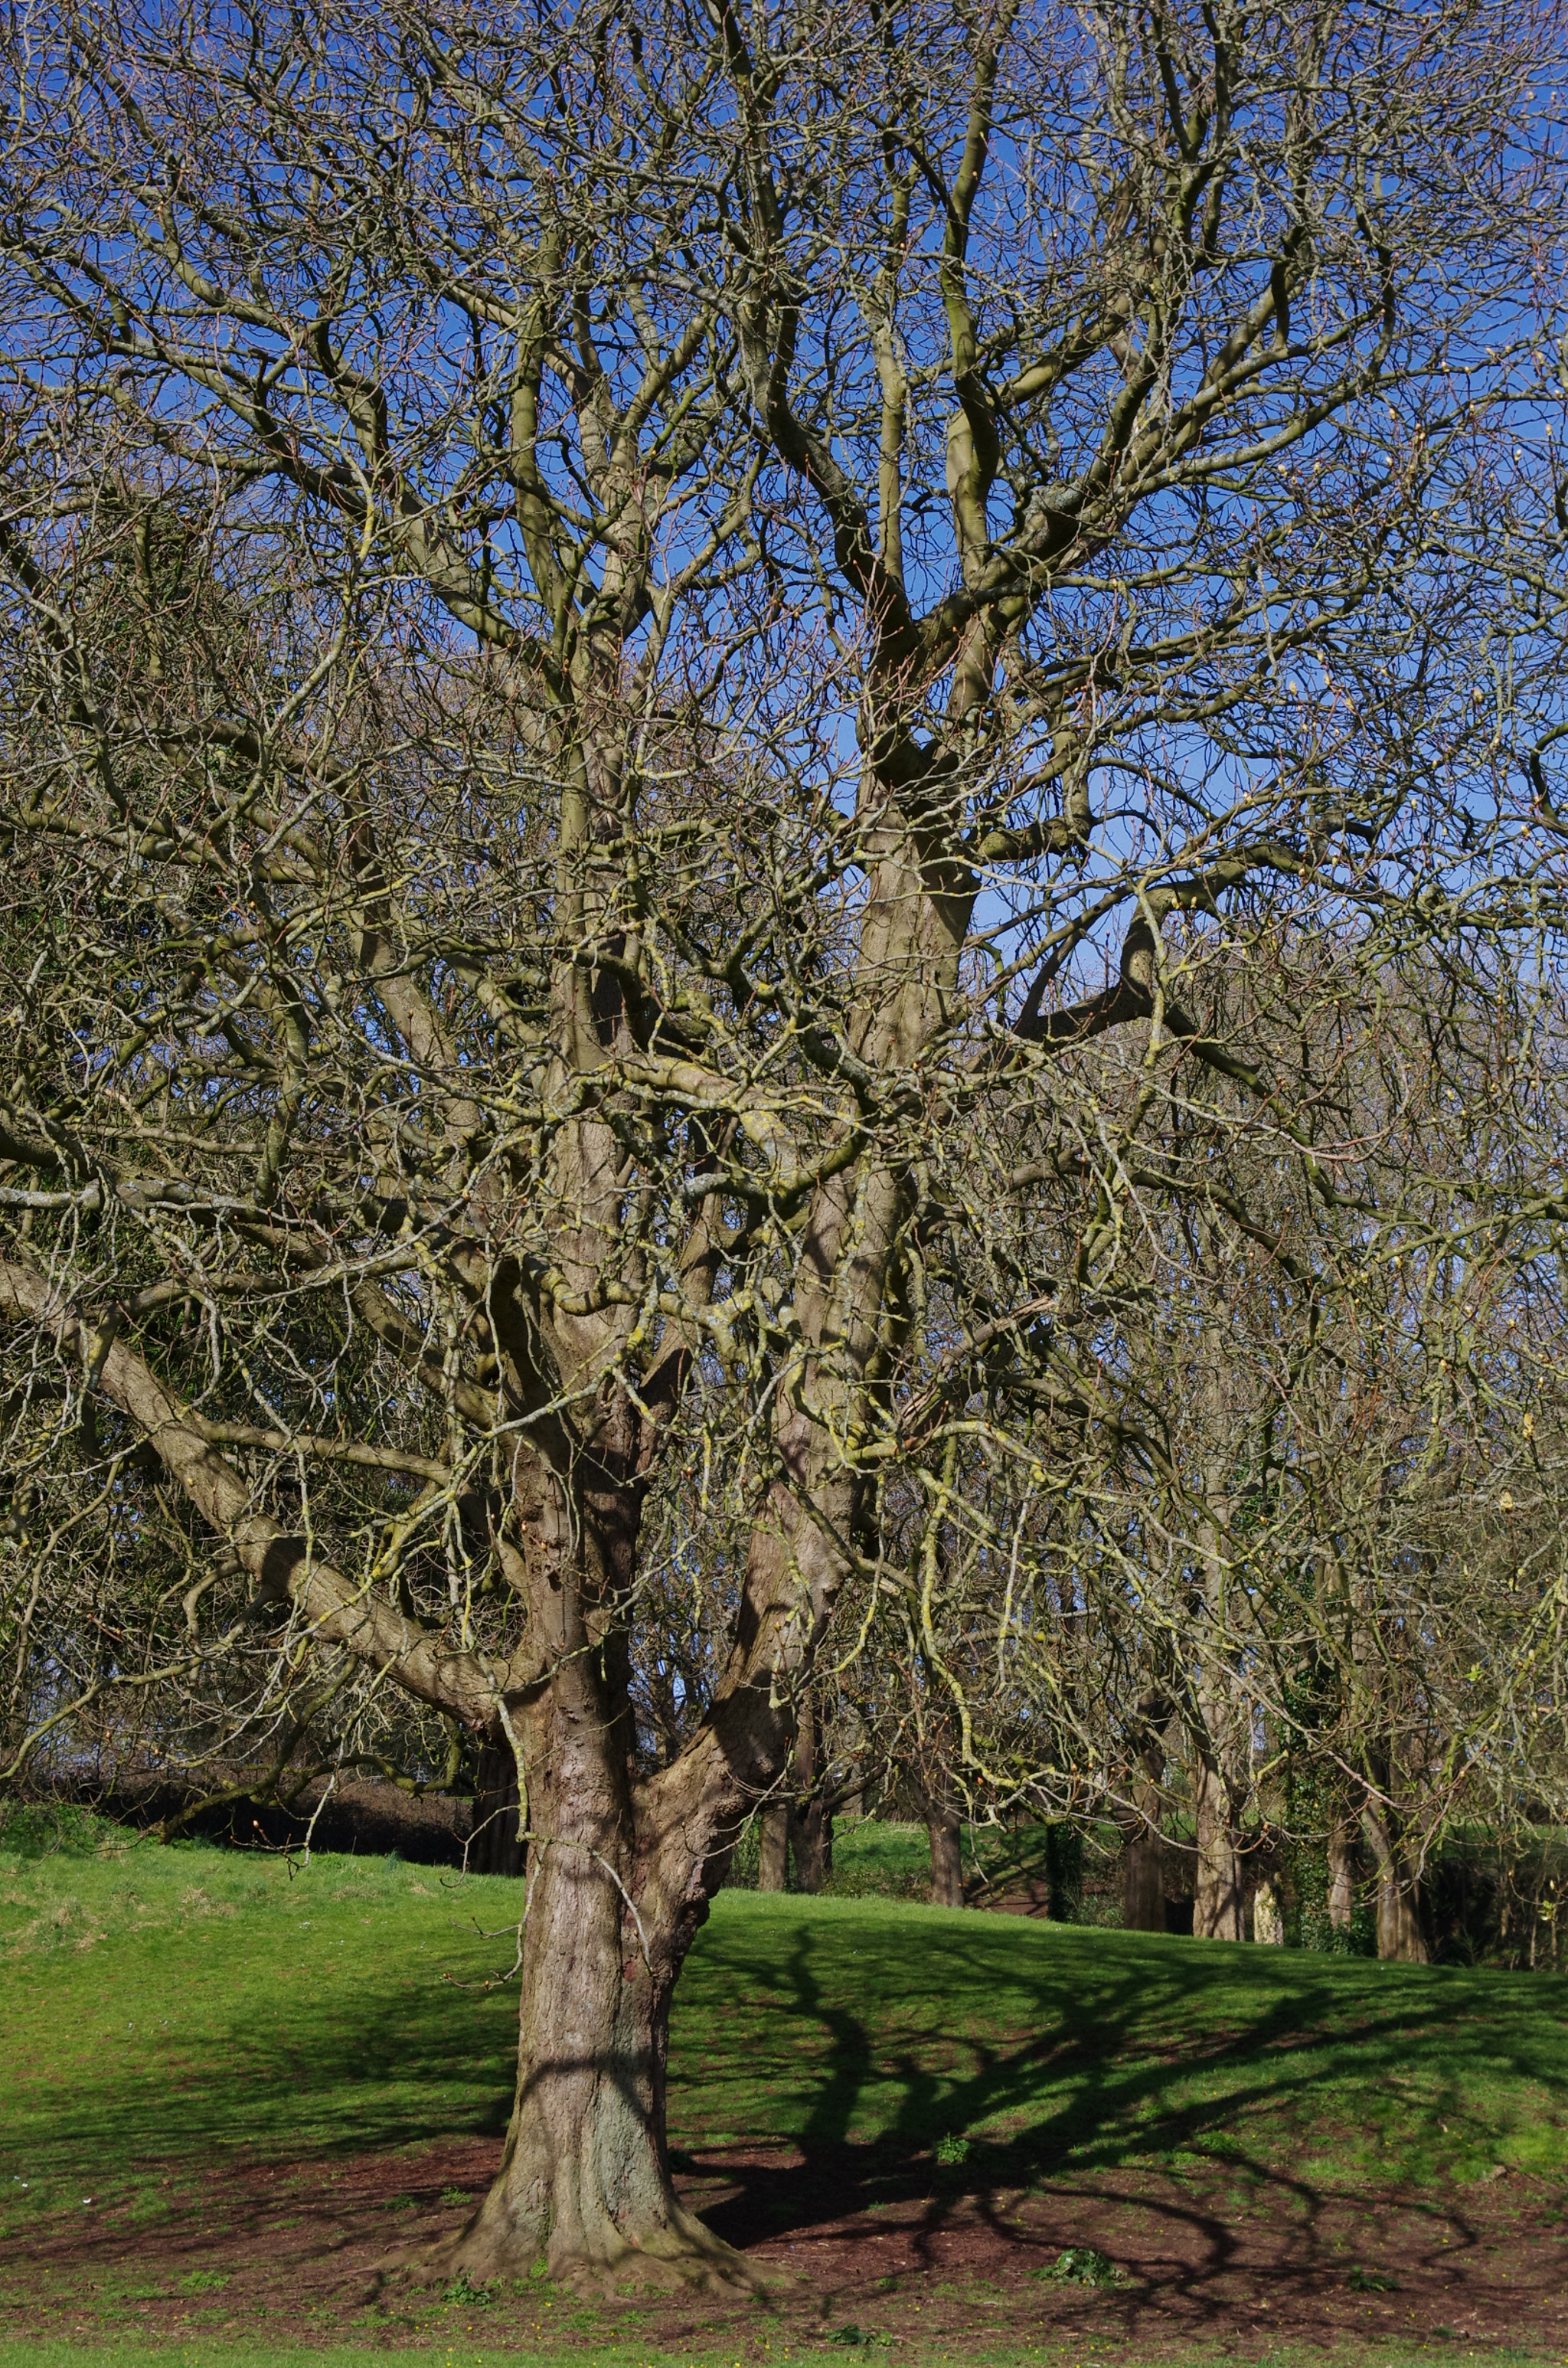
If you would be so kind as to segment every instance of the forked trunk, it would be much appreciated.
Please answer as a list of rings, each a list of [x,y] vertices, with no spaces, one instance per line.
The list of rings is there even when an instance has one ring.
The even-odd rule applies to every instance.
[[[733,2290],[757,2284],[756,2273],[682,2205],[671,2184],[665,2136],[665,2083],[670,2006],[676,1975],[701,1911],[663,1901],[654,1884],[635,1894],[639,1859],[631,1808],[568,1839],[564,1827],[574,1804],[548,1784],[533,1795],[534,1846],[524,1944],[517,2085],[500,2170],[478,2214],[436,2258],[437,2274],[464,2274],[472,2285],[526,2274],[537,2265],[582,2292],[634,2292],[652,2283]]]

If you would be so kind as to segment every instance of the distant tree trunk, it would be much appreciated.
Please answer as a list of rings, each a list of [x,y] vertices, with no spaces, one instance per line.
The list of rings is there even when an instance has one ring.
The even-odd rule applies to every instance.
[[[801,1707],[795,1744],[794,1762],[797,1804],[790,1822],[797,1880],[803,1892],[819,1894],[832,1865],[832,1810],[824,1804],[824,1771],[820,1766],[818,1723],[814,1702],[808,1692]]]
[[[1378,1956],[1384,1961],[1426,1964],[1430,1957],[1424,1931],[1419,1880],[1409,1865],[1392,1816],[1369,1806],[1362,1810],[1362,1823],[1374,1860],[1378,1874],[1377,1921]]]
[[[931,1856],[930,1903],[935,1906],[960,1909],[965,1904],[961,1858],[961,1820],[957,1807],[950,1798],[927,1802],[926,1819]]]
[[[1199,1753],[1195,1770],[1197,1825],[1197,1862],[1193,1930],[1196,1937],[1238,1941],[1244,1938],[1244,1900],[1243,1861],[1236,1837],[1233,1789],[1223,1768],[1207,1752]]]
[[[1165,1898],[1165,1851],[1160,1823],[1165,1761],[1163,1729],[1169,1717],[1170,1704],[1151,1695],[1138,1704],[1143,1724],[1138,1763],[1133,1775],[1131,1816],[1127,1821],[1123,1885],[1123,1924],[1127,1930],[1164,1932],[1166,1929]]]
[[[1215,1453],[1205,1476],[1205,1513],[1197,1531],[1205,1607],[1213,1634],[1198,1675],[1192,1746],[1197,1855],[1193,1935],[1238,1942],[1245,1939],[1242,1822],[1250,1789],[1250,1738],[1246,1706],[1234,1660],[1228,1600],[1231,1585],[1230,1499],[1225,1484],[1226,1458],[1219,1450],[1233,1427],[1234,1412],[1229,1402],[1226,1345],[1217,1331],[1208,1331],[1201,1387],[1208,1403]]]
[[[521,1878],[527,1868],[527,1844],[521,1834],[525,1821],[515,1755],[504,1729],[494,1728],[482,1748],[479,1761],[472,1831],[466,1861],[470,1873]]]
[[[759,1848],[758,1889],[765,1892],[781,1893],[786,1889],[790,1817],[790,1810],[787,1802],[772,1802],[761,1811],[759,1817]]]
[[[1141,1824],[1127,1841],[1123,1884],[1123,1923],[1126,1930],[1163,1932],[1166,1930],[1165,1847],[1162,1835]]]
[[[1259,1884],[1253,1900],[1253,1941],[1259,1945],[1281,1945],[1286,1938],[1278,1895],[1271,1880]]]
[[[1347,1820],[1336,1817],[1330,1830],[1327,1855],[1328,1871],[1327,1912],[1331,1928],[1348,1931],[1353,1918],[1354,1891],[1350,1849],[1350,1827]]]

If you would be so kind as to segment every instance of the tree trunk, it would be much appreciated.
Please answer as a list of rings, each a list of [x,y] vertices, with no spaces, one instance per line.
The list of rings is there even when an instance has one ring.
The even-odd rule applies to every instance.
[[[744,2263],[683,2207],[671,2186],[665,2140],[665,2086],[670,1999],[679,1956],[671,1932],[644,1914],[642,1935],[606,1865],[587,1844],[554,1840],[540,1846],[525,1942],[518,2082],[501,2169],[483,2206],[439,2263],[441,2271],[463,2271],[474,2284],[525,2274],[538,2262],[576,2288],[602,2291],[654,2281],[725,2287],[750,2283]]]
[[[1346,1820],[1336,1818],[1330,1830],[1327,1851],[1328,1883],[1326,1906],[1329,1923],[1333,1929],[1348,1931],[1352,1922],[1354,1908],[1354,1888],[1350,1851],[1350,1827]]]
[[[1196,1937],[1238,1941],[1244,1939],[1244,1899],[1242,1856],[1236,1845],[1230,1786],[1222,1771],[1205,1752],[1199,1756],[1195,1774],[1197,1821],[1197,1863],[1193,1931]]]
[[[819,1741],[815,1706],[808,1691],[801,1706],[794,1751],[794,1773],[798,1797],[790,1826],[797,1880],[802,1891],[819,1895],[832,1863],[832,1811],[824,1806],[824,1772],[819,1765]]]
[[[658,2283],[731,2290],[758,2286],[761,2276],[683,2207],[670,2182],[665,2137],[665,2073],[670,2001],[676,1977],[753,1800],[776,1773],[783,1740],[777,1720],[754,1716],[738,1696],[728,1706],[739,1724],[722,1749],[706,1727],[676,1765],[638,1786],[633,1778],[630,1658],[617,1611],[634,1577],[640,1499],[582,1457],[574,1499],[550,1468],[536,1468],[517,1500],[525,1517],[524,1557],[531,1580],[530,1633],[550,1673],[511,1708],[530,1810],[530,1868],[522,1958],[518,2077],[501,2169],[479,2212],[426,2263],[426,2277],[464,2275],[475,2285],[547,2267],[551,2275],[587,2294]]]
[[[1164,1932],[1166,1929],[1165,1846],[1160,1833],[1141,1823],[1131,1833],[1127,1840],[1123,1884],[1123,1922],[1126,1930]]]
[[[927,1804],[926,1817],[931,1860],[930,1903],[935,1906],[960,1909],[965,1903],[961,1857],[961,1820],[957,1807],[949,1800]]]
[[[1212,1326],[1206,1328],[1199,1392],[1209,1418],[1210,1460],[1204,1477],[1204,1510],[1197,1535],[1205,1618],[1211,1626],[1198,1675],[1192,1750],[1197,1853],[1193,1930],[1194,1936],[1238,1942],[1246,1939],[1242,1847],[1244,1814],[1250,1788],[1251,1737],[1229,1606],[1233,1582],[1230,1530],[1232,1506],[1226,1479],[1237,1411],[1231,1399],[1234,1383],[1228,1344]]]
[[[1253,1899],[1253,1941],[1258,1945],[1282,1945],[1285,1939],[1284,1922],[1278,1890],[1270,1879],[1259,1884]]]
[[[1423,1928],[1419,1880],[1406,1862],[1392,1821],[1369,1806],[1362,1811],[1362,1822],[1378,1873],[1377,1939],[1379,1959],[1386,1961],[1425,1964],[1430,1959]]]
[[[523,1950],[518,2078],[501,2169],[483,2203],[460,2233],[436,2252],[426,2274],[465,2274],[473,2285],[526,2274],[539,2263],[579,2291],[602,2293],[681,2283],[716,2290],[757,2286],[760,2276],[680,2203],[670,2180],[665,2139],[665,2074],[670,2002],[680,1964],[707,1910],[704,1875],[678,1830],[655,1832],[638,1816],[612,1697],[597,1656],[580,1655],[557,1671],[527,1737],[534,1861]]]
[[[759,1848],[758,1889],[765,1892],[782,1893],[786,1889],[790,1816],[789,1805],[782,1801],[769,1804],[759,1815]]]
[[[1125,1856],[1123,1880],[1123,1924],[1128,1930],[1166,1931],[1165,1893],[1166,1876],[1165,1842],[1160,1828],[1165,1759],[1162,1730],[1170,1714],[1169,1702],[1151,1695],[1138,1704],[1143,1723],[1142,1745],[1134,1766],[1132,1813],[1125,1827]]]
[[[524,1876],[527,1864],[527,1844],[522,1836],[527,1816],[523,1809],[515,1755],[504,1730],[493,1730],[483,1747],[479,1760],[472,1832],[466,1855],[466,1867],[470,1873],[513,1877]]]

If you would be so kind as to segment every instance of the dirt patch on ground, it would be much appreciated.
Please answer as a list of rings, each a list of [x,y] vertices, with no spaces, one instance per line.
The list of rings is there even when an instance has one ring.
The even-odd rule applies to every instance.
[[[1471,2190],[1369,2200],[1238,2173],[1204,2180],[1122,2173],[981,2190],[965,2166],[850,2148],[819,2154],[720,2149],[680,2163],[680,2186],[717,2231],[792,2279],[767,2309],[645,2301],[596,2307],[540,2281],[496,2290],[488,2300],[418,2290],[387,2265],[458,2225],[494,2172],[498,2143],[478,2138],[416,2152],[279,2166],[148,2167],[139,2195],[124,2208],[49,2223],[0,2256],[0,2328],[8,2332],[269,2335],[278,2339],[435,2343],[469,2331],[490,2346],[582,2345],[624,2333],[644,2343],[747,2351],[865,2343],[961,2353],[1023,2343],[1169,2358],[1197,2346],[1245,2357],[1278,2348],[1406,2340],[1439,2350],[1505,2346],[1539,2354],[1568,2349],[1568,2234],[1561,2195],[1516,2175]],[[1091,2247],[1109,2259],[1124,2282],[1106,2290],[1054,2282],[1047,2273],[1065,2249]]]

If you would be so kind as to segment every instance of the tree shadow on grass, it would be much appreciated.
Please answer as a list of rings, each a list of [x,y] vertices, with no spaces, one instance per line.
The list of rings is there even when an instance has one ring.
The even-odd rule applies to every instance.
[[[1023,2190],[1126,2208],[1126,2173],[1152,2172],[1159,2188],[1140,2202],[1152,2237],[1190,2285],[1221,2271],[1235,2255],[1235,2211],[1201,2181],[1248,2181],[1251,2216],[1272,2215],[1301,2273],[1319,2273],[1347,2211],[1376,2211],[1405,2180],[1355,2158],[1373,2119],[1417,2077],[1422,2144],[1445,2119],[1459,2123],[1489,2086],[1545,2082],[1568,2096],[1568,1983],[1399,1969],[912,1909],[852,1910],[792,1901],[759,1914],[735,1906],[705,1933],[677,1997],[670,2076],[681,2138],[734,2192],[703,2213],[717,2233],[743,2248],[792,2237],[798,2248],[876,2209],[917,2260],[933,2259],[946,2233],[980,2225],[1024,2267],[1053,2250],[1049,2213],[1023,2230],[998,2202]],[[262,2004],[254,1969],[237,1968],[232,2002],[132,2062],[100,2063],[50,2093],[38,2167],[47,2178],[157,2188],[159,2173],[256,2175],[243,2214],[274,2214],[291,2173],[329,2183],[353,2159],[362,2191],[406,2185],[434,2209],[444,2174],[417,2168],[468,2146],[477,2180],[505,2128],[514,2075],[515,1995],[456,1990],[406,1964],[397,1971]],[[1451,2188],[1437,2180],[1423,2202],[1436,2235],[1464,2237]],[[1225,2146],[1224,2163],[1159,2168]]]
[[[1172,2260],[1176,2284],[1191,2292],[1236,2257],[1236,2204],[1201,2190],[1245,2182],[1244,2219],[1273,2223],[1275,2250],[1299,2277],[1343,2276],[1346,2227],[1399,2204],[1426,2221],[1432,2256],[1474,2239],[1458,2192],[1443,2174],[1444,2123],[1462,2123],[1489,2086],[1549,2080],[1568,2102],[1568,2046],[1545,1991],[1498,1980],[1231,1950],[1154,1937],[986,1930],[978,1919],[916,1915],[858,1926],[798,1918],[772,1952],[747,1948],[744,1927],[726,1934],[722,1963],[731,1991],[778,2000],[797,2037],[788,2082],[796,2163],[745,2163],[734,2145],[696,2157],[739,2190],[704,2214],[718,2233],[740,2247],[810,2234],[874,2210],[904,2231],[915,2259],[930,2260],[944,2232],[980,2222],[1025,2265],[1051,2255],[1051,2220],[1024,2231],[997,2204],[1022,2191],[1094,2198],[1125,2214],[1129,2171],[1158,2180],[1137,2203],[1151,2246]],[[1403,2154],[1371,2159],[1391,2125],[1403,2139]],[[734,2081],[757,2075],[736,2053]]]

